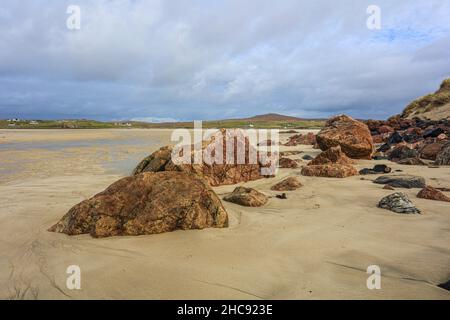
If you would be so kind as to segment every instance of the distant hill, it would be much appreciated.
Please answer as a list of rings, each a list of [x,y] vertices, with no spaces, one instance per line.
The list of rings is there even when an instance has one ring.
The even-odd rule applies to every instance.
[[[433,120],[450,119],[450,78],[443,81],[438,91],[435,92],[435,93],[424,96],[417,99],[412,102],[406,107],[401,115],[402,118],[408,118],[410,119],[415,117],[417,118]]]
[[[241,119],[239,120],[256,121],[284,121],[288,122],[303,121],[306,119],[296,118],[298,117],[289,116],[273,113],[267,113],[269,114],[258,115],[248,118]]]

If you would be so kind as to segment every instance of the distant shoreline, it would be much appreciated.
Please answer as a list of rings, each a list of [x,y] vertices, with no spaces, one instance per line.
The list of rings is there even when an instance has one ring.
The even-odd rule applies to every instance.
[[[0,129],[96,129],[127,129],[131,128],[146,129],[170,129],[183,128],[190,129],[194,128],[194,121],[188,121],[157,123],[153,123],[134,121],[101,121],[80,119],[66,120],[34,120],[9,119],[5,120],[0,120]],[[285,130],[296,129],[318,129],[324,126],[326,119],[304,119],[274,114],[269,114],[248,118],[238,119],[212,120],[202,121],[203,128],[252,128],[281,129]]]

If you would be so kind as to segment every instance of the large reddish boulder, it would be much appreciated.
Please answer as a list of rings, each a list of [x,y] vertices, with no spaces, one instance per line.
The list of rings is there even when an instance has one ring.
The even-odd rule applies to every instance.
[[[307,176],[331,177],[338,178],[342,178],[350,176],[358,175],[358,172],[356,168],[351,165],[355,162],[346,156],[342,151],[340,146],[332,147],[318,155],[316,158],[311,161],[307,165],[302,168],[301,174]]]
[[[370,159],[374,148],[371,134],[367,125],[348,116],[344,115],[340,115],[328,120],[325,127],[317,134],[316,139],[321,150],[326,150],[332,147],[340,146],[345,154],[351,158],[362,159]]]
[[[441,201],[450,202],[450,197],[447,196],[440,191],[430,186],[427,186],[421,190],[417,195],[418,198]]]
[[[214,134],[211,139],[207,141],[203,141],[199,148],[203,154],[210,154],[212,158],[215,156],[216,138],[223,139],[222,144],[222,163],[218,163],[211,161],[206,163],[205,159],[200,163],[195,164],[195,145],[188,146],[190,153],[190,163],[175,163],[172,159],[173,147],[164,147],[142,160],[133,172],[134,175],[144,172],[175,171],[180,171],[197,174],[201,176],[209,182],[211,186],[216,186],[233,184],[255,180],[262,178],[266,175],[269,176],[273,174],[263,172],[263,167],[270,167],[271,161],[275,162],[276,154],[267,152],[257,151],[255,147],[251,144],[248,137],[243,130],[236,129],[226,130],[223,129]],[[227,140],[235,140],[234,149],[227,148]],[[268,163],[263,163],[258,155],[264,155]],[[244,154],[243,159],[239,159],[239,154],[238,150],[243,150]],[[227,156],[230,156],[231,162],[227,161]],[[254,156],[253,160],[251,155]]]
[[[211,227],[216,227],[220,228],[228,226],[228,216],[220,200],[205,180],[196,175],[179,172],[163,172],[153,173],[147,172],[119,180],[97,195],[76,205],[57,223],[48,231],[64,233],[70,235],[90,234],[94,237],[103,237],[127,235],[133,236],[138,235],[162,233],[180,229],[201,229]]]

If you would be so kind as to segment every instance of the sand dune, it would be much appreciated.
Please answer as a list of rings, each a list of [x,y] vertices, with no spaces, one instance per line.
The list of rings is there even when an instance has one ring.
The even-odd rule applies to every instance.
[[[59,160],[68,150],[51,150],[44,148],[21,150],[0,149],[0,167],[11,168],[15,161],[17,169],[13,174],[0,174],[0,189],[0,298],[23,299],[270,299],[450,299],[450,293],[436,286],[450,278],[450,203],[415,198],[418,189],[403,190],[422,211],[423,215],[400,215],[376,207],[377,201],[391,192],[370,181],[378,176],[337,179],[299,176],[304,187],[288,193],[288,200],[270,198],[266,207],[248,208],[223,202],[230,216],[230,228],[183,231],[147,236],[94,239],[87,235],[72,237],[45,231],[75,204],[95,194],[126,174],[127,166],[110,166],[117,163],[105,156],[105,144],[89,146],[75,146],[67,162]],[[135,143],[110,147],[119,159],[136,159],[169,142],[170,130],[132,130],[126,134],[137,139]],[[448,167],[433,168],[389,164],[395,169],[401,169],[406,173],[422,175],[431,186],[450,187],[450,171]],[[121,133],[112,129],[92,132],[67,131],[60,141],[115,139]],[[269,188],[287,176],[299,175],[300,169],[282,169],[276,177],[245,183],[270,196],[277,194]],[[66,285],[68,265],[79,265],[82,272],[82,290],[67,290]],[[368,265],[379,265],[382,273],[382,290],[368,290],[366,285]],[[0,131],[0,135],[17,142],[26,142],[30,139],[53,141],[45,132],[37,138],[30,133]],[[308,146],[282,147],[282,150],[301,150],[313,156],[319,152]],[[235,185],[214,188],[220,196],[233,190]],[[361,168],[384,162],[363,160],[356,165]],[[158,142],[144,149],[141,142],[151,138]]]

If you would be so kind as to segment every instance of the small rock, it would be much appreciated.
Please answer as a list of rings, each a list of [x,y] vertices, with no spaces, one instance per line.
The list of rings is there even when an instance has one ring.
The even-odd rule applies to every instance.
[[[359,171],[359,173],[363,175],[374,174],[390,173],[392,169],[386,165],[384,164],[378,164],[380,165],[375,165],[372,169],[368,168],[365,168]]]
[[[234,203],[244,206],[255,207],[259,207],[264,205],[268,202],[268,197],[255,189],[243,187],[236,187],[233,192],[223,198],[223,200]]]
[[[298,164],[295,160],[288,158],[280,158],[279,161],[279,168],[288,168],[293,169],[298,168]]]
[[[381,199],[378,205],[379,208],[390,210],[397,213],[406,214],[420,214],[420,210],[416,208],[413,204],[405,194],[400,192],[398,192],[389,195]]]
[[[374,180],[373,182],[379,184],[388,184],[394,187],[403,188],[424,188],[426,185],[425,180],[423,177],[408,175],[390,175],[388,176],[381,176]]]
[[[281,199],[287,199],[287,197],[286,193],[282,193],[281,195],[276,195],[276,198]]]
[[[307,154],[308,155],[305,155],[301,158],[304,160],[305,160],[309,161],[314,159],[312,156]]]
[[[271,190],[280,191],[292,191],[297,189],[301,187],[302,185],[298,178],[294,177],[289,177],[271,187]]]
[[[391,185],[387,184],[385,185],[384,185],[383,189],[388,190],[395,190]]]
[[[417,194],[418,199],[419,198],[433,200],[448,202],[450,202],[450,198],[445,195],[440,191],[430,186],[428,186],[424,188]]]

